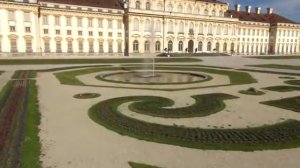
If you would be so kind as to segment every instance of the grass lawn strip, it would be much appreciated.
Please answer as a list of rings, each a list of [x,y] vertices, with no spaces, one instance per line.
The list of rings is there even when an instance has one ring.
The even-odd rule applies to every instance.
[[[298,86],[300,87],[300,80],[288,80],[290,81],[285,81],[286,85],[287,84]]]
[[[246,57],[248,58],[263,59],[300,59],[300,56],[254,56],[250,57]]]
[[[25,65],[44,64],[104,64],[123,63],[142,63],[146,60],[142,58],[120,58],[112,59],[103,58],[99,59],[0,59],[0,65]],[[201,62],[201,60],[200,59],[192,58],[155,58],[155,61],[160,63],[185,62]]]
[[[223,150],[250,151],[258,150],[277,149],[295,148],[300,146],[300,121],[290,120],[285,122],[272,125],[253,128],[235,129],[207,129],[160,125],[161,124],[150,123],[132,118],[124,115],[117,110],[120,105],[128,101],[129,97],[121,97],[103,101],[91,107],[89,111],[89,115],[92,120],[101,125],[122,135],[130,136],[138,139],[155,142],[180,146],[185,147],[202,149]]]
[[[15,80],[13,81],[9,81],[6,86],[5,85],[0,93],[0,109],[1,107],[0,120],[1,123],[0,132],[1,139],[0,144],[0,167],[12,167],[33,168],[37,168],[41,167],[39,159],[40,153],[40,144],[38,134],[39,117],[37,101],[37,95],[36,90],[35,81],[21,80]]]
[[[269,101],[263,102],[261,103],[263,104],[276,107],[284,109],[289,110],[296,112],[300,112],[300,96],[298,96],[296,97],[286,98],[278,100]]]
[[[196,103],[192,105],[186,107],[178,108],[165,108],[170,107],[174,105],[174,101],[162,97],[148,96],[140,96],[130,97],[127,102],[134,102],[129,105],[129,109],[134,112],[157,117],[170,118],[183,118],[198,117],[202,117],[206,116],[222,111],[225,107],[223,100],[232,99],[236,99],[237,97],[231,95],[223,94],[206,94],[208,95],[203,95],[191,96],[195,99]]]
[[[279,69],[294,70],[300,70],[300,66],[287,65],[273,64],[263,64],[261,65],[246,65],[248,66],[255,67],[266,68]]]
[[[178,67],[171,67],[165,66],[163,67],[159,66],[161,67],[156,67],[156,69],[161,70],[169,70],[188,71],[192,71],[210,73],[214,74],[225,75],[229,77],[231,84],[225,85],[219,85],[222,86],[237,85],[255,83],[257,82],[250,74],[243,72],[224,70],[205,68],[200,68]],[[71,85],[75,85],[99,87],[121,88],[126,88],[130,89],[130,87],[117,87],[109,86],[89,85],[85,85],[83,82],[76,78],[76,76],[83,75],[91,73],[106,71],[119,70],[117,71],[124,70],[124,68],[122,67],[107,67],[105,68],[99,67],[95,68],[91,68],[76,70],[61,72],[54,73],[54,74],[60,82],[62,84]],[[140,88],[136,88],[138,89],[159,90],[172,91],[183,90],[185,89],[156,89]],[[138,70],[141,68],[139,67],[126,67],[127,70]],[[188,89],[205,88],[209,88],[210,86],[206,87],[202,87],[186,88]],[[219,87],[217,86],[212,86],[215,87]]]
[[[159,168],[161,167],[151,166],[153,165],[148,165],[140,163],[132,162],[128,162],[128,164],[129,164],[131,168]]]
[[[287,92],[296,91],[300,91],[300,87],[292,86],[287,86],[284,85],[280,86],[274,86],[263,88],[261,89],[267,90],[279,92]]]
[[[21,167],[24,168],[39,168],[41,167],[40,158],[40,152],[41,148],[39,136],[38,137],[39,131],[40,117],[37,94],[38,96],[36,82],[37,81],[31,80],[29,82],[29,92],[26,121],[25,124],[24,140],[22,145],[21,154]]]

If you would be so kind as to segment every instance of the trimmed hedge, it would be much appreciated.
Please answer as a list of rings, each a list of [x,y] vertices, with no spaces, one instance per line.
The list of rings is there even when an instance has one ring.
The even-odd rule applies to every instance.
[[[237,129],[207,129],[170,126],[150,123],[129,117],[124,115],[118,111],[118,107],[122,104],[129,101],[130,97],[121,97],[119,98],[115,98],[103,101],[91,107],[89,113],[90,118],[99,124],[120,134],[130,136],[138,139],[161,143],[181,146],[186,147],[203,149],[224,150],[252,151],[257,150],[277,149],[294,148],[300,146],[300,121],[291,120],[273,125],[253,128]]]
[[[223,94],[206,94],[208,95],[203,95],[191,96],[195,99],[196,103],[192,105],[186,107],[178,108],[170,108],[174,105],[174,101],[162,97],[146,96],[127,97],[126,100],[133,103],[129,105],[129,109],[134,112],[157,117],[172,118],[181,118],[198,117],[202,117],[207,116],[221,111],[226,107],[222,100],[232,99],[236,99],[237,97],[231,95]]]

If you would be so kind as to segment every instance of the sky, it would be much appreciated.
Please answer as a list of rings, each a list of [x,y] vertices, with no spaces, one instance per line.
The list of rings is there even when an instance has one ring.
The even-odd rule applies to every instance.
[[[300,0],[220,0],[224,2],[229,2],[231,10],[232,9],[234,9],[234,5],[238,3],[239,4],[241,4],[241,9],[244,10],[245,10],[245,6],[248,5],[252,6],[251,10],[255,11],[255,7],[261,7],[264,13],[266,12],[266,8],[270,7],[274,9],[274,12],[283,16],[287,18],[300,23]]]

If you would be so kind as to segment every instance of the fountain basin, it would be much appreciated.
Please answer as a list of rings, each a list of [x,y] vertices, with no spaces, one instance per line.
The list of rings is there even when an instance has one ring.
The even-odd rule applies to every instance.
[[[99,80],[100,80],[108,82],[120,83],[133,84],[155,85],[180,84],[186,84],[202,82],[210,80],[211,78],[210,76],[202,74],[203,73],[189,72],[165,71],[155,71],[155,73],[152,72],[154,71],[132,71],[126,72],[120,71],[122,72],[115,72],[107,73],[95,76]]]

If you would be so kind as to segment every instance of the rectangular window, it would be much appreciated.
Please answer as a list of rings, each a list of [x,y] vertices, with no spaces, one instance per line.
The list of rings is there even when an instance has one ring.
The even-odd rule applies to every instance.
[[[31,20],[30,16],[30,12],[25,12],[24,15],[24,21],[26,22],[30,22]]]
[[[66,24],[67,26],[71,26],[71,17],[67,17],[66,20]]]
[[[44,51],[45,53],[49,53],[50,51],[50,47],[49,40],[45,40],[44,43],[45,48]]]
[[[43,17],[42,15],[43,25],[48,25],[48,16],[44,15]]]
[[[109,53],[113,53],[113,43],[111,42],[109,42]]]
[[[78,35],[81,36],[82,36],[82,31],[78,31]]]
[[[11,44],[11,52],[14,53],[18,52],[17,46],[17,42],[16,39],[12,39],[10,40]]]
[[[72,53],[73,52],[73,48],[72,41],[68,41],[68,53]]]
[[[26,52],[28,53],[32,53],[32,40],[26,40]]]
[[[122,33],[118,33],[118,37],[122,37]]]
[[[15,32],[16,30],[15,26],[10,26],[10,32]]]
[[[56,32],[56,35],[60,35],[60,30],[57,29],[55,32]]]
[[[88,19],[88,27],[93,27],[93,20],[92,19]]]
[[[98,21],[98,26],[99,28],[103,28],[103,21],[104,20],[100,19]]]
[[[15,11],[8,11],[8,16],[9,14],[8,18],[9,16],[9,21],[15,21]]]
[[[122,21],[118,21],[118,29],[122,29]]]
[[[103,32],[99,32],[99,36],[102,37],[103,36]]]
[[[113,28],[113,24],[112,20],[108,20],[108,28],[111,29]]]
[[[81,41],[79,41],[78,46],[79,44],[78,48],[79,46],[79,52],[82,53],[83,51],[83,42]]]
[[[79,23],[77,23],[79,27],[82,27],[82,18],[78,18],[77,22]]]
[[[56,41],[56,51],[57,53],[61,53],[62,52],[61,47],[61,41]]]
[[[25,27],[25,31],[26,33],[30,33],[31,32],[31,28],[29,27]]]
[[[60,25],[60,17],[59,16],[55,16],[55,25]]]
[[[103,42],[99,42],[99,53],[104,53],[103,46]]]
[[[71,30],[67,30],[67,35],[71,35],[72,33],[72,31]]]
[[[93,36],[93,32],[91,31],[89,31],[89,36]]]
[[[118,53],[122,53],[122,42],[118,42]]]
[[[108,34],[109,37],[112,37],[113,35],[112,31],[111,33],[110,31]]]
[[[89,53],[94,53],[94,47],[93,44],[94,46],[93,42],[89,42]]]
[[[44,34],[48,34],[48,29],[43,29],[44,33]]]

